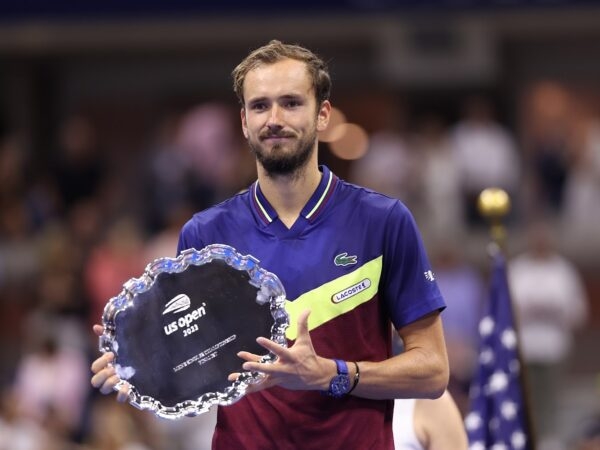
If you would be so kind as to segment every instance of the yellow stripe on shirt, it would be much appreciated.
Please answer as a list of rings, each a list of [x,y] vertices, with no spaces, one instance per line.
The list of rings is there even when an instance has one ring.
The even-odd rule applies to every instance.
[[[363,265],[352,272],[333,280],[305,293],[293,301],[286,300],[285,308],[290,317],[290,324],[286,331],[286,337],[291,340],[295,340],[297,336],[297,319],[300,313],[307,309],[311,310],[308,323],[309,330],[313,330],[321,325],[350,311],[373,298],[377,294],[382,268],[382,255]]]

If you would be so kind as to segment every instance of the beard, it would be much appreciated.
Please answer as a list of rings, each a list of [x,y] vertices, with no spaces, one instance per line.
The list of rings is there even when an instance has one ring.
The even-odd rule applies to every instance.
[[[267,175],[271,177],[280,176],[289,176],[297,173],[306,165],[314,150],[314,145],[317,138],[317,133],[316,128],[297,141],[287,143],[287,145],[292,145],[295,147],[288,151],[283,150],[284,144],[276,144],[272,146],[271,151],[267,151],[260,141],[248,138],[248,143],[257,160],[264,169]],[[284,135],[283,131],[280,135]],[[286,133],[285,136],[290,136]]]

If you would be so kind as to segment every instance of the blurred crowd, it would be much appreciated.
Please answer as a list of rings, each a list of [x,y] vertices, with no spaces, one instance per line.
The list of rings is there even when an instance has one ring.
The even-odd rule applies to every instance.
[[[125,280],[141,275],[146,265],[155,258],[174,255],[179,229],[192,213],[213,204],[248,186],[256,177],[253,159],[241,138],[238,111],[220,103],[207,103],[162,116],[148,138],[148,147],[133,157],[101,147],[97,123],[82,114],[69,115],[61,121],[52,158],[40,163],[40,150],[31,150],[20,130],[5,130],[0,137],[0,371],[0,450],[106,450],[203,449],[210,439],[212,415],[174,423],[160,420],[91,390],[89,365],[99,352],[90,326],[99,322],[106,301],[119,293]],[[355,161],[335,160],[322,145],[324,158],[344,178],[403,200],[412,210],[423,233],[442,293],[449,305],[444,320],[452,374],[451,390],[463,414],[468,408],[468,387],[477,360],[479,319],[487,295],[485,245],[487,228],[477,209],[477,197],[483,188],[494,186],[508,191],[514,206],[506,222],[517,243],[508,249],[510,280],[523,343],[523,357],[541,392],[533,392],[535,416],[541,438],[552,440],[556,422],[554,393],[558,394],[564,368],[572,352],[576,330],[585,329],[591,301],[581,270],[595,267],[588,257],[600,244],[600,111],[573,105],[568,93],[553,83],[539,83],[520,109],[527,127],[510,126],[499,119],[492,101],[479,95],[463,99],[460,117],[453,121],[432,112],[399,127],[392,124],[370,132],[367,155]]]

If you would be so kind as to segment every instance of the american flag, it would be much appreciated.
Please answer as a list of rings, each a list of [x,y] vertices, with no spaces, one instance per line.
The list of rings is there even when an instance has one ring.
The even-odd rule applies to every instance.
[[[518,348],[518,340],[515,330],[506,271],[506,263],[501,252],[498,248],[493,257],[493,270],[491,276],[490,296],[487,310],[480,323],[479,328],[481,339],[478,369],[472,382],[470,392],[470,412],[464,419],[469,438],[469,450],[532,450],[533,446],[530,436],[524,391],[521,381],[521,367]]]

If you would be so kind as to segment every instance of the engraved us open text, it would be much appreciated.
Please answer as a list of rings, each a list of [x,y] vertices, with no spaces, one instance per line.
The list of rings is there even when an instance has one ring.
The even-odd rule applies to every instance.
[[[192,364],[196,363],[201,365],[212,359],[216,357],[218,353],[217,350],[223,347],[229,343],[234,341],[238,337],[234,334],[220,342],[203,351],[181,363],[173,368],[173,370],[175,373]]]

